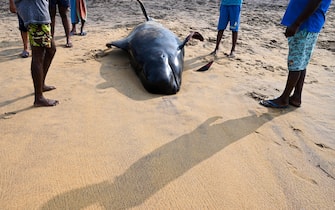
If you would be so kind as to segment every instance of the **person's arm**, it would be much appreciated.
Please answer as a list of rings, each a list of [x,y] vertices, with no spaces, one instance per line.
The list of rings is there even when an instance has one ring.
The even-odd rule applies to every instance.
[[[9,0],[9,6],[10,12],[15,13],[16,13],[16,7],[14,1],[15,0]]]
[[[323,0],[310,0],[307,5],[303,12],[300,15],[294,22],[292,25],[286,28],[285,35],[286,37],[290,37],[294,35],[298,30],[301,24],[306,20],[317,10],[320,5],[322,1]]]

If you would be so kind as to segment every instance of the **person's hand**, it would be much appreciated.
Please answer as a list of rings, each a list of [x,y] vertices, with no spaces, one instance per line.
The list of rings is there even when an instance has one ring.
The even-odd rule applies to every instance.
[[[285,33],[284,33],[286,37],[290,37],[294,36],[297,32],[299,28],[299,25],[295,24],[290,25],[292,26],[287,27]]]
[[[13,0],[10,0],[10,5],[9,6],[10,12],[14,13],[18,12],[16,10],[16,7]]]

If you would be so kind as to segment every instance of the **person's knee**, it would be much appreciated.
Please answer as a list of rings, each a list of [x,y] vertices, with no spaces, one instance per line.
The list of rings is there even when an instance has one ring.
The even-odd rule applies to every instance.
[[[51,7],[50,5],[49,9],[49,13],[52,19],[53,18],[56,16],[56,7]]]
[[[68,12],[68,8],[67,7],[59,6],[59,13],[62,19],[63,18],[67,18]]]
[[[54,42],[51,46],[51,48],[47,48],[47,52],[52,55],[54,55],[55,54],[57,50],[55,45]]]

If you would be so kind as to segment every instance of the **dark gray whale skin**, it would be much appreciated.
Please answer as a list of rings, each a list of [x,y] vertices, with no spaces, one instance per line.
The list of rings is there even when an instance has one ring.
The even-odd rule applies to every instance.
[[[167,95],[171,94],[175,94],[180,90],[182,79],[182,73],[184,65],[184,46],[191,37],[198,39],[202,41],[203,37],[199,33],[195,32],[191,33],[182,43],[173,32],[163,26],[159,23],[152,20],[148,17],[142,3],[138,0],[140,4],[147,21],[135,27],[132,31],[126,38],[116,41],[111,42],[106,44],[107,47],[115,46],[128,52],[131,65],[134,69],[145,89],[149,92],[155,94],[163,94]]]

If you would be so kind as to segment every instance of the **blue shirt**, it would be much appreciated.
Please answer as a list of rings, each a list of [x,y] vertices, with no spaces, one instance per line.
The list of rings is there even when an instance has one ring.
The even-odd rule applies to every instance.
[[[314,32],[319,33],[321,30],[325,22],[326,17],[326,13],[328,10],[332,0],[322,0],[322,2],[319,7],[307,20],[302,23],[298,31],[305,30],[309,32]],[[308,0],[290,0],[290,1],[283,18],[281,24],[288,26],[292,25],[302,12],[305,8],[308,2]]]
[[[15,4],[16,6],[17,12],[24,22],[25,27],[26,27],[30,24],[49,24],[51,21],[50,15],[49,13],[48,0],[15,0]]]
[[[242,5],[243,0],[221,0],[221,5]]]

